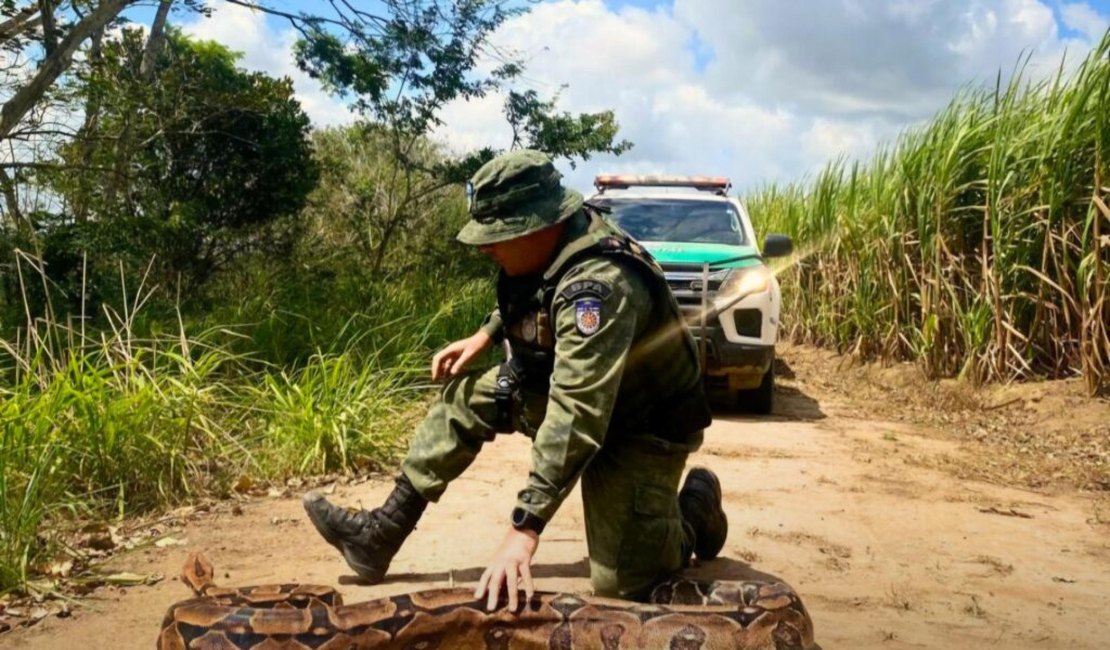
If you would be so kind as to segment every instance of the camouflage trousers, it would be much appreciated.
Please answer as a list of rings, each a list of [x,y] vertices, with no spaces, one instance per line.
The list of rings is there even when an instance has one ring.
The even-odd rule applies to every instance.
[[[693,541],[681,521],[677,497],[678,486],[688,454],[653,452],[622,438],[607,440],[588,465],[580,479],[592,584],[596,595],[634,600],[645,600],[652,587],[681,570]],[[502,431],[496,431],[497,410],[494,395],[496,367],[484,373],[463,375],[452,380],[417,429],[401,469],[424,497],[436,502],[449,484],[469,467],[485,443]],[[524,394],[513,407],[513,428],[532,437],[542,420],[546,409],[546,394]]]

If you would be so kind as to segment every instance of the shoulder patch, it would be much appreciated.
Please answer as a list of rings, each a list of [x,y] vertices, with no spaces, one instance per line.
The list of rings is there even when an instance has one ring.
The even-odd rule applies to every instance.
[[[611,287],[608,283],[597,280],[579,280],[569,283],[560,293],[560,297],[567,301],[574,300],[586,296],[590,296],[604,300],[608,298],[612,291]]]
[[[601,301],[595,298],[584,298],[576,301],[575,306],[576,326],[579,332],[585,336],[589,336],[598,331],[602,322],[602,305]]]

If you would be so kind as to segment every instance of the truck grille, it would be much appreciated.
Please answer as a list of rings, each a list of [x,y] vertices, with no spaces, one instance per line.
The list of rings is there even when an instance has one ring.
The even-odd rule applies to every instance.
[[[702,272],[700,265],[680,264],[666,264],[662,266],[668,285],[680,306],[689,306],[696,307],[700,306],[702,298],[701,292]],[[710,302],[728,274],[727,270],[713,272],[709,273],[708,292]]]
[[[667,283],[678,304],[687,323],[697,327],[701,321],[700,309],[702,298],[700,288],[702,280],[702,271],[700,265],[682,264],[664,264],[663,268]],[[732,316],[737,334],[744,337],[761,338],[763,317],[759,309],[735,309]],[[728,269],[709,273],[708,300],[711,305],[714,298],[728,274]]]

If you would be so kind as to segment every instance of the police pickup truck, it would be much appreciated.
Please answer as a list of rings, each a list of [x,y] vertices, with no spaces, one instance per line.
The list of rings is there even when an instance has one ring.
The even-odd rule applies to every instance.
[[[749,216],[742,202],[728,194],[732,183],[725,177],[704,177],[599,175],[595,179],[596,194],[587,201],[607,211],[609,219],[647,248],[663,268],[670,287],[700,348],[708,386],[717,385],[735,393],[740,407],[765,415],[773,409],[774,361],[781,303],[779,283],[763,262],[765,258],[789,255],[792,251],[791,239],[782,235],[768,235],[759,251]]]

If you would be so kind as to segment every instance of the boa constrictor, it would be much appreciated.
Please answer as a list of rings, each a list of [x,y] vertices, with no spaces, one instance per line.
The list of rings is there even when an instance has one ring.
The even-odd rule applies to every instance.
[[[433,589],[343,606],[340,595],[330,587],[291,584],[228,589],[214,586],[212,565],[201,554],[191,553],[181,576],[198,597],[172,605],[165,616],[158,642],[158,650],[363,650],[392,648],[418,650],[473,648],[496,650],[537,649],[559,650],[656,648],[670,650],[740,649],[745,650],[808,650],[815,648],[812,621],[797,595],[784,583],[719,581],[708,586],[680,578],[657,587],[649,604],[565,594],[538,593],[514,613],[503,608],[489,613],[469,588]]]

